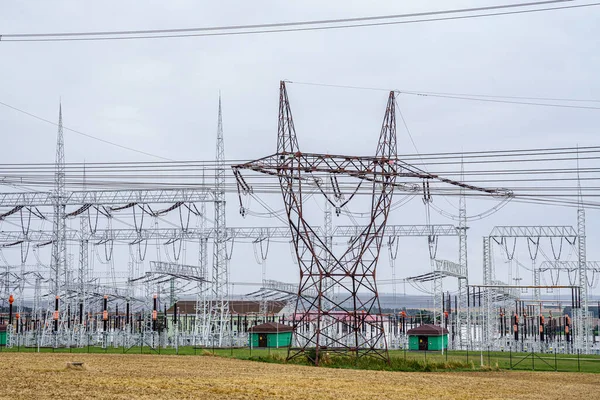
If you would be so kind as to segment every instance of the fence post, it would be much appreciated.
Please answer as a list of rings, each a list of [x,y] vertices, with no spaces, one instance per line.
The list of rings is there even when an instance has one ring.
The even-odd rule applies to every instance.
[[[556,347],[554,350],[554,355],[555,367],[555,371],[557,371],[557,356]]]
[[[532,345],[532,350],[531,354],[532,360],[532,370],[535,370],[534,364],[535,366],[534,358],[534,354],[533,347]]]
[[[512,347],[508,350],[510,350],[509,355],[510,368],[512,371]]]
[[[491,367],[490,354],[490,346],[488,346],[488,366]]]
[[[580,349],[578,349],[577,354],[578,358],[577,356],[578,366],[578,372],[580,372]]]
[[[468,365],[469,362],[469,354],[468,345],[467,347],[466,356],[466,361]]]

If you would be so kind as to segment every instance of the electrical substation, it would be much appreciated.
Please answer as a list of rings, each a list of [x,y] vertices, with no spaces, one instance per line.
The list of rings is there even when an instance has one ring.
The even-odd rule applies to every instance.
[[[409,349],[409,330],[428,324],[441,336],[439,350],[487,350],[521,352],[598,353],[598,307],[594,293],[600,273],[600,262],[587,260],[585,208],[590,204],[580,183],[579,168],[559,171],[570,178],[572,193],[565,205],[573,210],[573,225],[552,224],[552,214],[539,225],[486,227],[488,234],[482,237],[468,236],[471,224],[486,226],[486,217],[521,200],[537,205],[552,202],[541,195],[536,197],[464,169],[464,162],[500,150],[475,154],[446,154],[458,171],[452,178],[429,169],[426,156],[408,161],[399,155],[396,134],[397,92],[389,92],[379,136],[366,156],[303,152],[302,131],[296,132],[286,82],[280,82],[277,137],[273,131],[273,153],[255,160],[230,162],[226,158],[221,105],[219,101],[215,160],[84,164],[65,162],[62,108],[59,112],[55,164],[5,164],[1,183],[31,183],[48,189],[0,193],[0,320],[2,346],[28,348],[124,347],[145,346],[156,348],[188,346],[225,348],[253,346],[267,347],[267,335],[274,335],[273,346],[289,347],[288,358],[309,355],[317,365],[322,352],[389,359],[388,349]],[[417,273],[403,261],[401,240],[427,241],[427,273]],[[244,260],[256,270],[254,283],[241,281],[231,272],[232,253],[236,247],[249,246],[257,260]],[[280,281],[268,277],[267,262],[274,246],[286,247],[291,255],[276,262],[294,269],[297,280]],[[419,226],[390,223],[391,213],[402,219],[403,204],[412,199],[423,202],[427,218]],[[430,212],[443,212],[433,201],[447,196],[458,200],[458,208],[446,224],[431,223]],[[416,313],[404,304],[398,285],[413,287],[430,300]],[[532,159],[549,154],[572,159],[591,150],[570,148],[523,152]],[[226,204],[236,204],[248,226],[236,227],[227,223]],[[472,216],[467,213],[467,202],[485,201],[490,211]],[[452,244],[454,258],[444,259],[437,254],[439,240]],[[392,268],[391,279],[378,279],[378,265],[384,262]],[[469,258],[468,245],[482,248],[483,258]],[[242,296],[233,294],[232,287],[254,287]],[[518,259],[516,248],[527,250],[529,260]],[[384,291],[394,300],[392,305],[381,303]],[[492,161],[481,169],[495,169]]]

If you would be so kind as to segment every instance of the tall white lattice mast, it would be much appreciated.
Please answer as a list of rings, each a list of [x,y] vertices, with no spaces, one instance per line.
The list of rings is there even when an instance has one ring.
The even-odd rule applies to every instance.
[[[80,228],[81,238],[79,256],[78,287],[78,309],[76,313],[78,316],[78,323],[85,324],[85,317],[87,309],[85,287],[88,280],[89,250],[88,233],[90,228],[89,225],[88,215],[84,211],[80,218]],[[83,181],[82,190],[86,191],[86,182],[85,165],[84,163],[83,176]]]
[[[210,315],[209,296],[212,289],[208,283],[204,281],[200,281],[197,285],[197,289],[195,329],[195,344],[209,345],[209,334],[211,326],[210,321]],[[207,279],[208,275],[208,235],[203,234],[199,239],[199,260],[201,276]],[[197,227],[204,233],[206,230],[206,223],[207,219],[206,210],[206,202],[202,202],[200,206],[200,214]],[[204,172],[203,171],[202,181],[203,187],[206,184]]]
[[[579,158],[577,158],[578,201],[577,218],[578,242],[578,270],[580,293],[580,298],[581,302],[579,312],[579,326],[576,332],[576,345],[583,350],[584,354],[589,352],[589,335],[588,316],[588,286],[587,273],[586,250],[585,210],[583,204],[583,199],[579,174]]]
[[[465,190],[462,186],[460,190],[459,203],[459,265],[464,273],[465,279],[458,279],[458,297],[459,301],[458,310],[456,310],[457,319],[456,324],[456,328],[459,338],[459,348],[463,349],[467,347],[469,342],[470,329],[468,303],[468,274],[467,251],[467,230],[466,201]],[[461,160],[461,179],[464,183],[464,164]]]
[[[215,339],[215,345],[222,346],[227,335],[229,326],[228,281],[228,265],[226,245],[227,236],[226,232],[225,211],[225,173],[224,150],[221,99],[219,94],[218,125],[217,136],[216,165],[214,203],[215,214],[214,219],[215,232],[213,250],[213,300],[211,316],[212,331]]]
[[[51,266],[53,274],[51,288],[53,296],[60,296],[62,286],[65,282],[67,270],[66,237],[65,198],[65,167],[64,144],[62,117],[62,104],[59,107],[59,118],[55,165],[54,193],[54,212],[53,231],[52,254],[52,261]]]

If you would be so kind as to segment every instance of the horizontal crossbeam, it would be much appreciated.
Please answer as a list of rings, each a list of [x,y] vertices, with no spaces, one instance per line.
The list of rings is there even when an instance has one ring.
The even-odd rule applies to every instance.
[[[494,238],[509,237],[557,237],[574,238],[578,236],[575,230],[572,226],[495,226],[492,230],[488,237]]]
[[[68,206],[81,206],[89,204],[94,205],[123,205],[132,203],[147,204],[167,204],[179,202],[184,202],[188,203],[197,202],[205,202],[214,201],[214,197],[211,191],[204,189],[197,189],[184,188],[180,189],[165,189],[131,190],[93,191],[76,191],[68,193],[62,199],[57,199],[53,193],[43,192],[0,193],[0,207],[15,207],[19,206],[34,207],[52,206],[56,203],[62,204]]]
[[[439,225],[393,225],[387,224],[385,230],[385,235],[391,237],[430,236],[458,236],[458,229],[454,226],[449,224]],[[365,228],[357,226],[338,226],[333,229],[332,236],[335,237],[354,237],[359,236]]]

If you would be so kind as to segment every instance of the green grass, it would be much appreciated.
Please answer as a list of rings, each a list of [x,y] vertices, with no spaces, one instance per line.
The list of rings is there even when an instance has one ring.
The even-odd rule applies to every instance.
[[[328,354],[321,360],[320,365],[333,368],[344,368],[401,371],[453,371],[502,369],[548,371],[579,372],[600,373],[600,356],[569,354],[539,353],[522,353],[475,351],[477,352],[456,351],[444,352],[426,352],[390,350],[390,364],[376,358],[366,357],[357,360],[350,356]],[[103,348],[95,346],[80,348],[40,348],[39,352],[50,353],[71,353],[75,354],[88,353],[119,354],[151,354],[193,356],[211,355],[264,362],[284,363],[287,357],[287,348],[273,349],[261,349],[239,348],[227,349],[197,348],[189,346],[181,347],[177,350],[170,348],[166,349],[135,346],[130,348],[114,347]],[[0,347],[0,357],[3,352],[37,352],[38,348],[10,348]],[[292,364],[311,365],[306,357],[300,356],[287,362]]]

